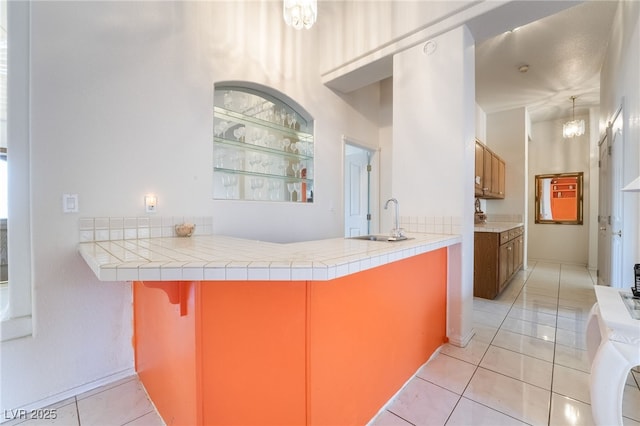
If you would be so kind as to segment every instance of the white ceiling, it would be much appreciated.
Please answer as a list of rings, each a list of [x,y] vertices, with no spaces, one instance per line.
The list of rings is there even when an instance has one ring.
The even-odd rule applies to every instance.
[[[567,117],[571,115],[571,96],[576,95],[576,115],[585,112],[589,107],[599,105],[600,72],[611,31],[613,18],[617,5],[617,1],[596,1],[592,0],[523,26],[516,31],[504,33],[476,45],[476,101],[487,114],[519,107],[527,107],[533,122]],[[529,65],[529,71],[523,74],[517,69],[524,64]]]

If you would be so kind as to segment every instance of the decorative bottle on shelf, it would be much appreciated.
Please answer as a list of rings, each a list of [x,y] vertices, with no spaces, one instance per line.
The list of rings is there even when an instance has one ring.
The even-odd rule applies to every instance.
[[[302,184],[301,185],[301,201],[306,203],[307,199],[307,185],[305,179],[306,181],[307,170],[308,169],[305,168],[301,169],[301,175],[300,175],[303,180]]]

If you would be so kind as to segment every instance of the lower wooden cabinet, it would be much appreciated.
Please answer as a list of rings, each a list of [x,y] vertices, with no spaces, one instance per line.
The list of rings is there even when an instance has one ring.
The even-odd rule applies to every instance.
[[[523,227],[518,227],[500,233],[492,232],[475,232],[474,251],[474,296],[493,300],[507,285],[516,272],[522,267],[524,258],[524,246]]]

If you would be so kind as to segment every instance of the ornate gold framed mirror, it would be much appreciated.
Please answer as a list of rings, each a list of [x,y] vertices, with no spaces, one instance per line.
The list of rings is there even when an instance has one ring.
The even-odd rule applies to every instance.
[[[566,224],[583,225],[583,172],[576,172],[574,173],[546,174],[535,176],[535,224]]]

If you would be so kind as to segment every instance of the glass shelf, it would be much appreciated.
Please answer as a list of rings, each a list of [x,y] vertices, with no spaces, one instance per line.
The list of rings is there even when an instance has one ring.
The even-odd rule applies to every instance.
[[[214,172],[214,199],[284,202],[301,202],[308,203],[313,202],[313,180],[291,176],[279,176],[265,173],[215,167]]]
[[[293,101],[283,95],[274,95],[275,91],[271,89],[258,90],[255,84],[247,83],[247,87],[239,87],[237,83],[232,86],[216,84],[214,92],[214,166],[213,170],[214,184],[213,199],[294,202],[313,202],[314,152],[313,122],[309,114]]]
[[[214,138],[215,143],[239,149],[255,151],[296,160],[312,160],[314,156],[310,155],[299,154],[282,150],[249,143],[241,141],[237,141],[215,137]]]
[[[236,169],[231,169],[219,167],[214,167],[214,172],[218,172],[228,174],[232,174],[257,177],[268,179],[276,179],[285,181],[290,182],[298,182],[302,183],[313,184],[313,179],[291,176],[277,175],[266,173]]]
[[[309,133],[303,132],[287,126],[271,122],[258,118],[250,116],[246,116],[240,113],[234,111],[230,111],[220,107],[214,107],[214,115],[215,117],[225,121],[231,121],[239,124],[252,125],[265,129],[273,130],[279,133],[304,141],[313,140],[313,135]]]

